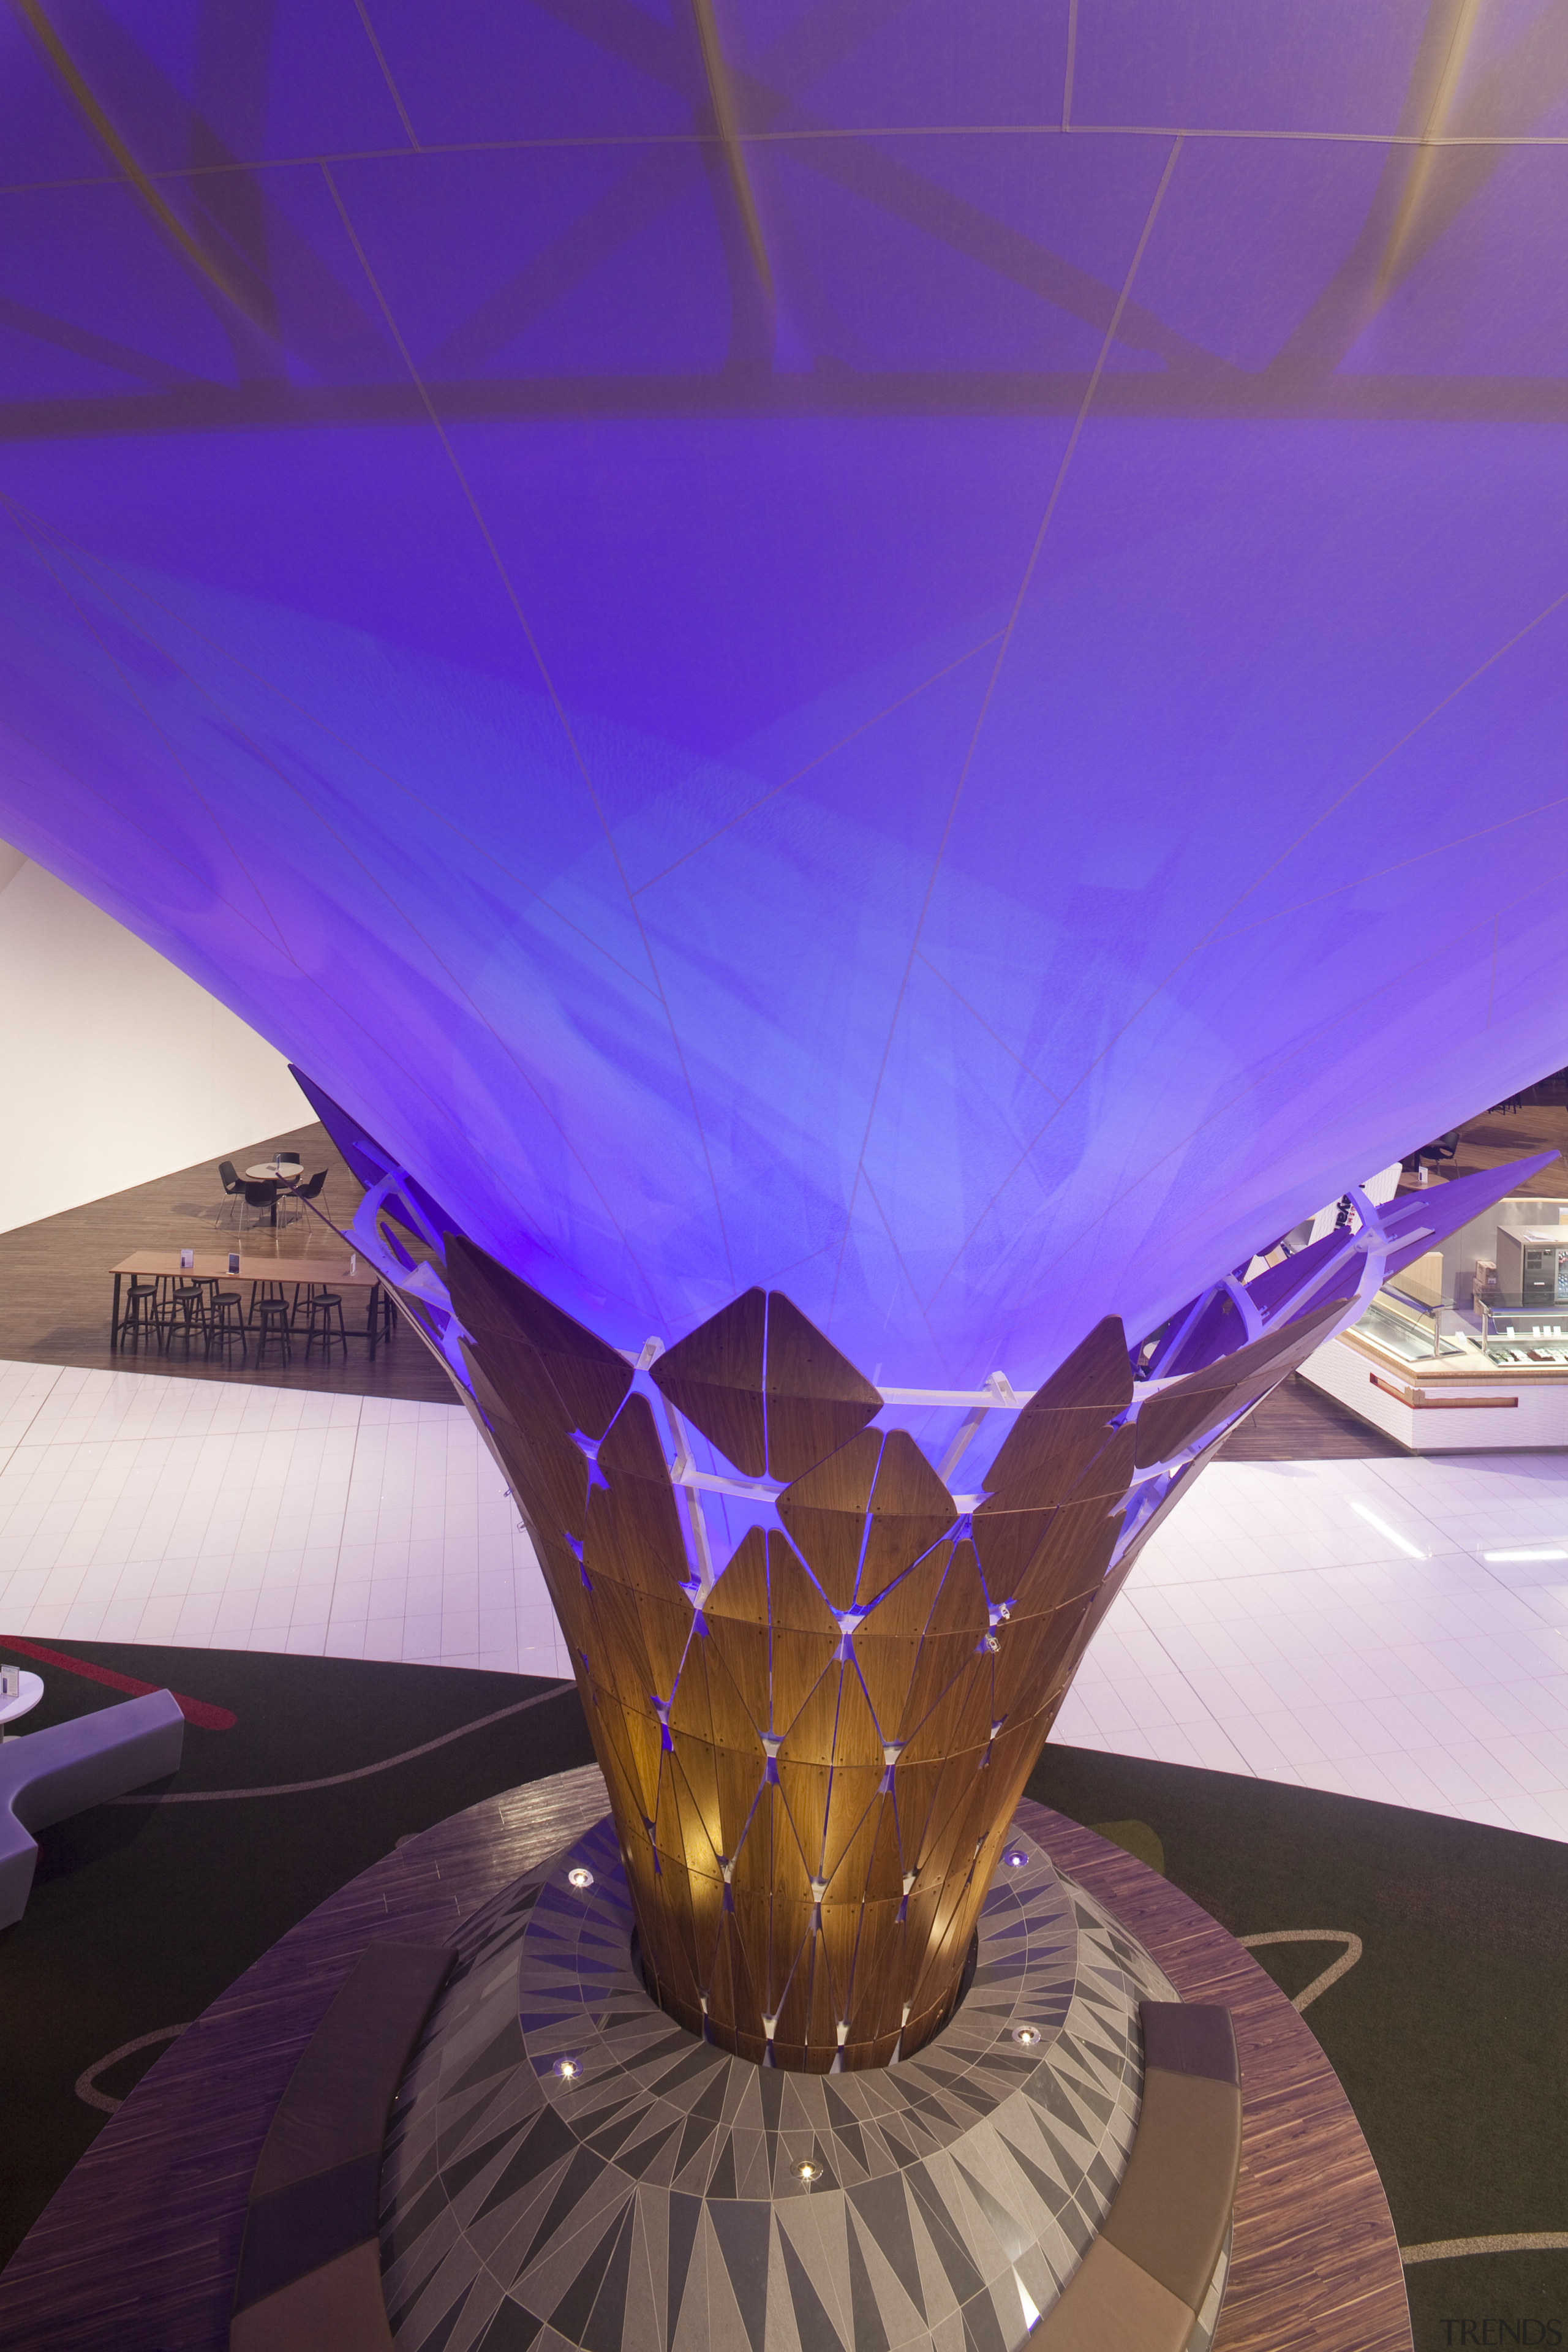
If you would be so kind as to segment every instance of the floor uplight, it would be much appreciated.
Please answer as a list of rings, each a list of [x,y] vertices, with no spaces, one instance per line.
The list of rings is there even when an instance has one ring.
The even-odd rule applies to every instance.
[[[594,1873],[584,1865],[577,1865],[569,1870],[567,1874],[568,1883],[574,1888],[581,1890],[585,1889],[594,1884]]]
[[[1489,1563],[1500,1563],[1568,1560],[1568,1549],[1561,1547],[1537,1547],[1490,1550],[1481,1553],[1482,1560]]]

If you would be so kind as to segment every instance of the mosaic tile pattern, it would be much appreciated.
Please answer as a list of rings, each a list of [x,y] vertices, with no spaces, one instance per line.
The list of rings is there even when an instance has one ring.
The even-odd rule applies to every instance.
[[[983,1906],[976,1971],[963,2006],[918,2056],[894,2066],[820,2076],[755,2065],[688,2034],[650,2001],[631,1962],[632,1908],[609,1821],[476,1915],[459,1935],[463,1956],[399,2095],[383,2176],[383,2278],[397,2352],[884,2352],[929,2344],[945,2352],[1011,2352],[1058,2295],[1102,2222],[1127,2162],[1142,2098],[1137,2000],[1174,1997],[1166,1979],[1108,1914],[1058,1875],[1031,1839],[1011,1839]],[[1219,2306],[1220,2279],[1193,2343],[1204,2352]],[[594,1873],[585,1889],[569,1884],[573,1867]]]

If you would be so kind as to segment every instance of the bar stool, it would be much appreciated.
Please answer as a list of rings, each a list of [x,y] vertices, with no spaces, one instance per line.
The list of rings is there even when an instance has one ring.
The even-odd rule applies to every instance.
[[[251,1283],[249,1307],[247,1318],[247,1322],[253,1328],[260,1322],[259,1308],[264,1304],[283,1303],[285,1286],[281,1280],[256,1280]],[[298,1285],[295,1288],[296,1303],[298,1298]]]
[[[216,1283],[205,1277],[183,1276],[175,1278],[171,1295],[164,1304],[165,1330],[171,1344],[175,1336],[183,1337],[188,1349],[193,1337],[199,1335],[205,1339],[207,1328],[208,1290],[216,1288]]]
[[[294,1285],[290,1320],[291,1329],[298,1331],[308,1325],[310,1306],[316,1294],[328,1286],[309,1282],[300,1282]]]
[[[255,1313],[258,1330],[258,1362],[259,1367],[269,1343],[277,1343],[286,1361],[291,1358],[290,1310],[289,1303],[279,1295],[274,1297],[264,1297],[257,1303]],[[280,1294],[281,1286],[276,1286]]]
[[[319,1338],[329,1359],[331,1341],[334,1337],[341,1341],[346,1360],[348,1351],[341,1296],[323,1286],[315,1290],[308,1302],[309,1325],[306,1351],[308,1360]]]
[[[219,1292],[215,1282],[208,1303],[206,1325],[206,1351],[209,1356],[216,1346],[226,1353],[235,1339],[238,1339],[243,1356],[247,1353],[245,1311],[238,1292]]]
[[[121,1326],[121,1340],[139,1340],[143,1334],[163,1345],[164,1331],[160,1277],[132,1277]]]

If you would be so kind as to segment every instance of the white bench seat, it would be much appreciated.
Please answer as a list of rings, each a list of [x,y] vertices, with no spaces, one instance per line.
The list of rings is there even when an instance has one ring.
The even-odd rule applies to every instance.
[[[166,1688],[0,1743],[0,1928],[23,1917],[32,1884],[38,1852],[34,1832],[175,1770],[182,1760],[185,1719],[174,1695]]]

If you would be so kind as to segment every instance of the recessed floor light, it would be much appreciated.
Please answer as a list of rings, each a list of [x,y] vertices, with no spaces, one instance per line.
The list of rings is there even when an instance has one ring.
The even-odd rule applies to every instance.
[[[1562,1547],[1537,1547],[1483,1551],[1481,1557],[1484,1561],[1495,1563],[1568,1560],[1568,1549]]]

